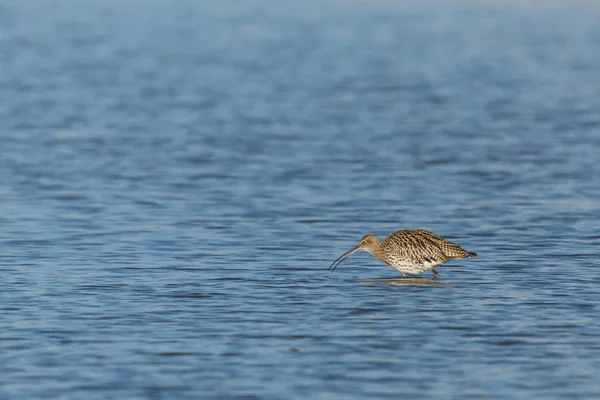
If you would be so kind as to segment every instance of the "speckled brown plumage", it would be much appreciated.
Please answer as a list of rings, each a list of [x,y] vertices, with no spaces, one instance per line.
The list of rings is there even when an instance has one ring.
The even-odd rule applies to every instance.
[[[431,232],[421,229],[411,229],[409,230],[400,230],[392,233],[382,240],[372,233],[364,236],[356,247],[340,256],[330,267],[331,272],[343,261],[352,254],[361,250],[367,251],[378,259],[391,266],[403,274],[419,274],[430,269],[436,278],[440,276],[434,267],[453,259],[476,257],[476,253],[470,252],[455,243],[450,242]]]

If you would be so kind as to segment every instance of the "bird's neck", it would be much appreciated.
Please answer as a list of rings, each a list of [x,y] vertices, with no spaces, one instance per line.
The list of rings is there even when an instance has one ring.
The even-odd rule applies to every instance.
[[[378,237],[377,240],[370,244],[369,248],[366,250],[375,257],[379,259],[383,256],[382,249],[382,242]]]

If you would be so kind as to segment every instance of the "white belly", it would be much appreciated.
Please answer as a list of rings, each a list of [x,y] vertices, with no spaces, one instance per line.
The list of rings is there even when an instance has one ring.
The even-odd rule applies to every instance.
[[[408,274],[419,274],[433,269],[437,266],[441,264],[441,262],[428,262],[416,263],[398,260],[395,260],[388,264],[395,269],[400,272]]]

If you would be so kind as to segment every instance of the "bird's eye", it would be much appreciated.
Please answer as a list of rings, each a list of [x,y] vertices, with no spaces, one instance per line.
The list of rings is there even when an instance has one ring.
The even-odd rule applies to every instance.
[[[362,242],[361,240],[361,245],[365,245],[366,243],[366,242],[364,239]]]

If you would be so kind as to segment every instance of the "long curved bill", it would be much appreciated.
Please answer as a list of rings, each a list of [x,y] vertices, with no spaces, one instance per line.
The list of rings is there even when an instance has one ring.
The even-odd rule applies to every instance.
[[[334,261],[329,268],[329,269],[331,273],[336,269],[339,264],[345,260],[351,255],[360,250],[360,246],[358,244],[357,246],[343,254]]]

